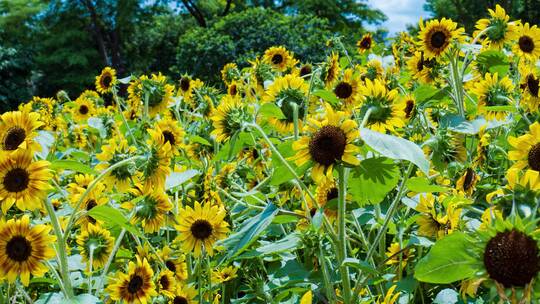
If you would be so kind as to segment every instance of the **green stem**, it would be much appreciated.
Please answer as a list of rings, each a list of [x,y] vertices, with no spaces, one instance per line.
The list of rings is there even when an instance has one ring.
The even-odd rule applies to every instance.
[[[326,291],[326,295],[330,302],[331,303],[337,303],[337,301],[335,293],[331,281],[325,256],[323,252],[322,245],[323,247],[322,240],[319,245],[319,251],[318,258],[319,256],[319,261],[322,267],[322,269],[324,284]]]
[[[66,245],[60,224],[56,215],[52,204],[49,199],[46,199],[44,204],[51,221],[53,228],[55,234],[57,238],[57,242],[59,262],[59,266],[60,270],[66,298],[70,299],[74,298],[73,287],[72,289],[71,280],[69,274]],[[67,229],[65,233],[67,236]]]
[[[122,112],[119,100],[117,96],[116,90],[117,89],[113,88],[113,97],[117,106],[120,117],[121,116],[123,123],[126,127],[131,138],[133,142],[133,144],[137,144],[137,141],[133,134],[129,125],[127,122],[127,121]]]
[[[298,110],[298,104],[294,102],[290,102],[290,106],[292,107],[293,111],[293,116],[294,134],[294,139],[295,141],[298,140],[299,135],[299,131]]]
[[[337,167],[339,176],[338,185],[338,213],[337,217],[338,225],[338,247],[337,254],[343,288],[343,292],[342,292],[344,303],[347,304],[351,303],[351,291],[349,271],[348,267],[342,264],[347,257],[347,252],[346,219],[346,202],[345,198],[346,194],[346,169],[341,165]]]
[[[360,125],[360,129],[364,127],[369,119],[370,116],[374,109],[374,107],[370,107],[366,112],[362,120]]]

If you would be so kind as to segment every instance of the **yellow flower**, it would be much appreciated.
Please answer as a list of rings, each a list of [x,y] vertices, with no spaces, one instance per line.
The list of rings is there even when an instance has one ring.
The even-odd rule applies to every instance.
[[[476,184],[479,180],[479,176],[478,175],[473,168],[467,168],[463,173],[461,177],[457,180],[456,185],[456,190],[458,190],[458,192],[467,194],[468,196],[472,195],[472,194],[475,189]]]
[[[540,171],[540,124],[536,122],[529,126],[529,132],[517,138],[513,136],[508,136],[508,141],[512,148],[512,150],[508,152],[508,158],[515,162],[511,168],[520,170],[535,171],[537,175]]]
[[[98,225],[89,224],[86,229],[82,230],[76,241],[79,246],[80,251],[84,261],[89,265],[92,260],[92,268],[96,270],[104,266],[107,261],[112,250],[114,241],[108,230],[102,228]]]
[[[512,49],[513,53],[517,56],[525,59],[530,62],[535,62],[540,56],[540,29],[535,25],[529,27],[529,23],[525,23],[525,25],[518,25],[517,40]]]
[[[183,281],[188,278],[187,265],[185,258],[185,255],[179,252],[175,253],[169,246],[164,246],[158,253],[158,254],[165,264],[168,270],[170,270],[174,276],[178,281]]]
[[[112,277],[112,282],[107,288],[107,290],[110,294],[111,300],[120,301],[128,303],[144,304],[149,303],[152,297],[157,295],[154,282],[152,278],[154,273],[147,260],[145,259],[141,260],[137,255],[136,259],[136,263],[132,262],[129,262],[127,275],[119,271],[113,279]]]
[[[96,158],[102,162],[95,166],[97,170],[104,170],[120,161],[127,159],[135,153],[136,149],[135,147],[129,145],[126,139],[114,137],[107,142],[107,144],[102,146],[102,152],[96,154]],[[112,170],[105,178],[105,183],[109,189],[116,187],[119,191],[123,192],[129,189],[132,183],[136,183],[138,181],[138,177],[136,174],[134,164],[129,164]]]
[[[464,29],[457,27],[457,24],[450,19],[443,18],[440,20],[431,20],[425,23],[421,20],[419,24],[420,28],[419,38],[420,42],[420,47],[427,59],[442,57],[448,50],[451,43],[455,40],[461,40]]]
[[[403,251],[399,243],[395,242],[388,247],[388,251],[386,252],[387,260],[385,264],[389,265],[400,264],[401,262],[401,268],[405,267],[410,256],[409,253],[409,249],[404,249]]]
[[[531,65],[526,65],[520,69],[521,78],[520,89],[521,87],[523,105],[531,112],[538,112],[540,109],[540,97],[539,93],[540,89],[539,82],[540,84],[540,77],[537,70],[535,66]]]
[[[351,69],[346,69],[341,80],[337,82],[333,89],[334,94],[342,101],[345,109],[352,109],[352,107],[357,106],[359,102],[359,81],[357,77],[353,74],[355,70]]]
[[[435,58],[430,59],[424,58],[424,53],[417,51],[407,62],[407,67],[411,72],[413,79],[419,80],[422,83],[428,84],[437,81],[437,70],[435,67],[437,64]]]
[[[170,298],[168,304],[175,304],[179,303],[186,304],[197,304],[198,302],[195,298],[198,292],[197,291],[194,287],[183,284],[177,284],[172,298]]]
[[[324,82],[324,83],[327,88],[331,87],[333,85],[334,81],[336,81],[339,74],[340,69],[339,60],[339,55],[333,52],[332,52],[330,56],[328,57],[326,62],[325,62],[323,71],[321,76]]]
[[[103,94],[111,92],[114,86],[116,85],[117,81],[116,74],[116,70],[109,67],[105,67],[99,76],[96,76],[96,82],[95,80],[96,89],[98,92]]]
[[[312,304],[313,302],[313,295],[311,290],[309,290],[303,295],[300,301],[300,304]]]
[[[220,104],[212,111],[211,118],[214,129],[211,133],[211,135],[215,136],[217,142],[227,142],[232,136],[240,131],[243,123],[249,121],[248,109],[247,108],[242,101],[239,96],[224,95],[221,100]]]
[[[43,123],[39,121],[40,117],[39,113],[32,112],[32,113],[27,110],[20,111],[6,112],[0,116],[0,130],[1,150],[10,153],[14,151],[21,150],[29,151],[31,153],[41,150],[41,146],[33,139],[38,135],[36,131]]]
[[[84,122],[95,114],[95,106],[94,101],[88,98],[82,97],[80,97],[75,100],[75,105],[71,110],[74,120],[79,123]]]
[[[478,113],[485,116],[488,119],[502,120],[506,117],[507,113],[506,111],[498,109],[492,110],[488,107],[499,106],[505,106],[514,104],[510,97],[514,88],[514,86],[508,75],[500,79],[498,73],[490,74],[492,73],[486,73],[483,79],[477,82],[472,92],[478,96]]]
[[[299,128],[302,128],[302,121],[305,116],[305,104],[309,86],[302,78],[292,75],[285,75],[287,76],[276,78],[274,81],[269,87],[263,99],[264,102],[275,103],[281,110],[285,117],[284,119],[272,118],[269,119],[270,124],[274,125],[279,132],[284,133],[290,133],[294,128],[293,104],[296,104],[298,111],[298,120]]]
[[[363,53],[367,51],[370,51],[373,46],[373,39],[371,33],[368,33],[363,35],[356,45],[358,49],[358,52],[362,54]]]
[[[379,298],[376,303],[379,304],[395,304],[399,297],[400,293],[401,292],[398,292],[394,294],[394,292],[397,287],[397,285],[392,285],[388,290],[386,294],[385,295],[384,299],[381,299],[382,296],[379,296]]]
[[[478,20],[475,26],[477,30],[472,35],[476,37],[480,32],[485,31],[483,35],[485,38],[485,44],[490,48],[499,50],[503,48],[505,44],[516,38],[517,28],[515,24],[509,22],[509,17],[501,6],[497,4],[495,10],[489,9],[488,10],[490,17]]]
[[[373,81],[366,79],[364,86],[361,86],[360,91],[362,96],[362,102],[360,110],[360,117],[365,116],[368,111],[371,111],[366,123],[366,127],[379,132],[384,133],[387,131],[396,132],[395,128],[402,128],[405,124],[404,120],[405,118],[405,107],[403,103],[396,102],[398,96],[398,92],[396,89],[388,90],[383,82],[378,79]]]
[[[269,64],[277,70],[283,72],[297,64],[297,60],[295,60],[292,54],[282,46],[277,47],[272,47],[266,50],[262,59]]]
[[[237,277],[237,268],[233,266],[229,266],[220,270],[214,271],[212,273],[212,282],[216,284],[220,283],[224,283],[229,281]]]
[[[158,232],[165,222],[167,212],[171,210],[173,207],[167,195],[163,192],[162,188],[158,187],[152,189],[148,188],[143,190],[141,185],[138,185],[130,190],[133,197],[133,200],[123,203],[122,207],[126,209],[134,211],[134,214],[131,220],[132,224],[140,223],[144,229],[145,232],[150,233]]]

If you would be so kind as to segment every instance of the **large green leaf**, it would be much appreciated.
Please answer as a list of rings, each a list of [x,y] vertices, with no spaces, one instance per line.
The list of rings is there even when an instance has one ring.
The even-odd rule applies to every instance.
[[[294,249],[297,248],[300,243],[300,238],[297,233],[293,233],[288,235],[282,239],[274,242],[270,242],[254,250],[247,252],[238,258],[251,258],[274,254],[285,251],[289,252]]]
[[[500,51],[493,50],[489,50],[481,53],[476,57],[476,63],[480,66],[483,71],[493,73],[498,73],[499,77],[503,77],[507,73],[510,68],[508,58],[505,54]]]
[[[279,208],[270,202],[261,213],[245,222],[239,230],[220,242],[219,243],[225,247],[227,253],[225,257],[227,259],[234,257],[246,250],[271,223],[275,216],[278,212]]]
[[[399,169],[390,159],[382,157],[364,159],[351,173],[349,177],[348,188],[355,201],[361,205],[368,203],[375,204],[380,203],[391,190],[396,186],[399,181]]]
[[[277,157],[273,157],[272,161],[274,169],[272,176],[270,180],[270,185],[277,186],[291,180],[295,177],[293,175],[287,168]],[[292,147],[292,141],[288,141],[276,146],[281,155],[286,159],[290,157],[295,154]],[[305,164],[300,167],[296,167],[295,163],[292,161],[287,161],[290,165],[295,171],[298,176],[301,176],[307,169],[310,165],[309,162]]]
[[[51,163],[50,168],[54,170],[60,169],[69,170],[81,173],[90,174],[96,175],[98,173],[94,169],[80,162],[73,160],[56,160]]]
[[[341,103],[341,102],[336,96],[333,92],[321,89],[314,91],[312,95],[317,96],[321,98],[325,101],[333,105],[337,105]]]
[[[475,265],[478,261],[467,251],[473,244],[471,239],[464,232],[455,232],[436,242],[428,254],[419,261],[415,268],[415,278],[420,281],[429,283],[446,284],[472,277],[476,271]]]
[[[422,193],[440,192],[444,192],[449,189],[446,187],[431,184],[429,180],[430,179],[428,179],[424,177],[413,177],[408,180],[407,181],[406,185],[409,190],[410,191]]]
[[[276,104],[272,103],[265,103],[260,108],[258,113],[263,116],[267,118],[271,118],[284,119],[285,117],[282,111]]]
[[[364,128],[361,128],[360,135],[367,145],[382,155],[393,159],[408,160],[414,164],[427,175],[429,174],[429,162],[426,158],[421,148],[416,144],[405,139],[390,135],[384,134]]]
[[[107,205],[101,205],[95,207],[88,211],[88,215],[97,220],[100,220],[106,223],[106,225],[113,226],[117,226],[125,229],[129,232],[138,236],[142,235],[140,231],[130,224],[124,214],[117,209],[111,207]]]

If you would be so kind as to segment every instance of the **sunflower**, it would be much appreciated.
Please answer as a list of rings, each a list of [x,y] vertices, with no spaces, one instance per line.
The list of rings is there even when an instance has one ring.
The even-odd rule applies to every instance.
[[[180,281],[184,281],[188,279],[187,265],[184,254],[177,252],[173,251],[169,246],[164,246],[158,253],[159,256],[164,263],[168,270],[172,272],[176,280]]]
[[[102,151],[95,156],[101,162],[96,166],[96,170],[104,170],[113,165],[134,155],[136,148],[129,145],[126,139],[114,137],[107,142],[107,144],[102,146]],[[135,183],[138,181],[138,177],[136,173],[136,167],[134,163],[132,163],[117,168],[111,171],[104,179],[106,184],[110,189],[116,187],[120,192],[124,192],[130,188],[132,182]]]
[[[182,284],[177,284],[173,294],[173,297],[170,298],[168,304],[198,304],[198,302],[195,298],[198,292],[197,291],[194,287],[188,285]]]
[[[489,107],[496,107],[512,105],[513,101],[511,101],[510,97],[514,88],[514,86],[510,78],[506,76],[500,79],[498,73],[490,74],[492,73],[486,73],[483,79],[477,82],[472,92],[478,96],[478,103],[477,105],[479,114],[483,114],[488,119],[503,120],[507,114],[503,109],[494,109]]]
[[[511,168],[522,170],[532,170],[540,172],[540,123],[536,122],[529,126],[529,132],[519,137],[509,136],[508,141],[512,148],[512,150],[508,152],[508,158],[515,162]]]
[[[339,60],[339,55],[336,53],[332,52],[332,53],[327,59],[327,60],[324,65],[322,76],[321,76],[324,83],[327,88],[332,86],[334,82],[337,78],[339,74],[340,69]]]
[[[424,52],[415,52],[413,56],[407,61],[407,67],[411,72],[413,79],[417,79],[422,83],[429,84],[437,81],[438,77],[438,66],[436,58],[428,59],[424,58]]]
[[[214,245],[216,241],[224,238],[229,231],[228,224],[224,219],[226,215],[226,210],[222,207],[206,203],[202,205],[196,201],[194,207],[187,206],[179,211],[177,218],[178,225],[175,226],[179,233],[177,238],[182,244],[182,249],[186,252],[193,252],[195,257],[199,257],[203,251],[208,255],[212,256],[214,252]]]
[[[101,206],[107,204],[109,200],[105,192],[99,192],[93,191],[87,195],[83,201],[80,208],[86,212],[77,218],[76,224],[80,226],[84,229],[88,229],[89,224],[93,224],[95,225],[101,223],[101,221],[95,219],[88,214],[89,211],[98,206]],[[71,205],[75,206],[76,201]],[[104,187],[100,189],[104,191]]]
[[[488,10],[490,17],[478,20],[475,26],[477,30],[472,35],[476,37],[484,30],[485,42],[488,47],[499,50],[503,48],[506,43],[515,39],[516,38],[517,28],[514,24],[509,22],[509,17],[501,6],[497,4],[495,10],[489,9]]]
[[[459,192],[467,194],[468,196],[472,195],[472,194],[475,189],[476,185],[479,180],[479,176],[478,175],[473,168],[467,168],[463,173],[461,177],[457,180],[456,185],[456,189]]]
[[[333,89],[334,94],[344,103],[344,108],[349,109],[357,105],[359,101],[359,82],[357,77],[353,74],[355,70],[351,69],[346,69],[344,72],[341,80],[337,82]]]
[[[108,67],[105,67],[99,76],[96,76],[96,82],[95,80],[96,89],[98,92],[103,94],[112,92],[113,87],[114,87],[117,82],[116,74],[116,70],[112,68]]]
[[[318,205],[312,204],[310,200],[307,201],[310,208],[311,208],[310,213],[312,217],[314,216],[316,211],[317,205],[323,207],[325,215],[331,220],[335,219],[337,215],[337,205],[332,206],[328,203],[334,201],[338,200],[338,195],[339,191],[335,181],[329,181],[325,183],[317,184],[315,192],[315,197]],[[348,193],[345,201],[349,201],[351,198]]]
[[[306,79],[311,77],[313,73],[313,67],[311,64],[307,63],[305,64],[303,64],[297,71],[299,77]]]
[[[517,32],[517,43],[514,44],[512,48],[513,53],[517,56],[525,59],[530,62],[535,62],[540,56],[540,29],[535,25],[529,27],[529,23],[525,23],[525,25],[519,25]]]
[[[435,197],[430,193],[420,195],[419,203],[415,209],[417,211],[421,214],[417,217],[416,222],[419,226],[418,231],[418,235],[422,236],[431,237],[438,239],[453,232],[457,227],[459,223],[462,210],[454,204],[450,203],[442,210],[440,210],[441,205],[437,200],[437,204],[435,204]]]
[[[416,100],[413,94],[407,94],[407,95],[403,97],[403,99],[402,103],[404,104],[404,108],[403,110],[405,114],[404,118],[408,120],[412,118],[415,115],[416,111]]]
[[[461,37],[464,32],[464,28],[458,28],[456,23],[449,19],[443,18],[440,20],[431,20],[425,23],[421,19],[419,24],[420,28],[419,37],[421,50],[424,52],[424,56],[428,59],[442,57],[447,52],[452,41],[462,39]]]
[[[147,260],[145,259],[142,260],[136,255],[136,263],[129,261],[128,271],[127,275],[119,271],[112,280],[113,281],[107,288],[108,291],[112,300],[130,303],[147,304],[152,297],[157,295],[152,277],[154,273]]]
[[[458,162],[462,163],[466,161],[468,154],[464,144],[465,140],[465,136],[459,133],[449,132],[444,129],[439,129],[436,135],[431,138],[426,144],[426,148],[430,149],[429,154],[431,154],[432,160],[435,165],[439,167],[443,167],[453,162]]]
[[[405,125],[404,121],[405,115],[403,104],[396,102],[398,94],[397,89],[389,90],[387,89],[383,82],[377,79],[373,82],[366,78],[365,85],[360,87],[360,92],[362,96],[362,103],[360,109],[360,118],[366,115],[367,111],[371,110],[365,126],[376,131],[384,133],[387,131],[396,132],[395,128],[399,128]]]
[[[326,114],[318,119],[310,118],[304,129],[305,135],[293,143],[293,148],[297,153],[291,158],[295,160],[296,165],[301,166],[309,161],[313,161],[314,165],[311,174],[314,181],[319,184],[333,180],[333,168],[340,160],[353,166],[360,164],[355,155],[360,149],[352,143],[358,138],[359,134],[358,127],[355,121],[351,120],[344,112],[335,112],[330,105],[325,104]]]
[[[299,128],[302,128],[302,121],[305,116],[306,97],[308,92],[309,86],[302,78],[290,74],[283,77],[278,78],[269,86],[263,99],[264,102],[275,103],[281,110],[285,117],[281,119],[271,117],[269,120],[270,124],[274,125],[279,132],[284,133],[288,133],[292,131],[294,127],[294,123],[293,104],[296,104],[298,111],[298,120]]]
[[[373,59],[368,61],[365,67],[360,67],[361,77],[359,77],[363,80],[364,80],[368,79],[372,81],[376,79],[382,79],[384,75],[384,69],[382,65],[381,61],[380,61],[376,59]]]
[[[9,152],[20,150],[27,150],[31,152],[36,151],[40,151],[41,147],[38,142],[34,141],[34,138],[38,135],[36,131],[43,124],[40,120],[40,116],[38,113],[26,111],[15,111],[11,112],[6,112],[0,116],[0,128],[1,150]]]
[[[248,108],[242,101],[239,96],[224,95],[221,99],[220,104],[212,111],[211,118],[214,129],[211,133],[211,135],[215,136],[217,142],[223,143],[229,140],[234,135],[238,133],[242,128],[242,124],[247,121],[250,121],[249,112]]]
[[[165,142],[167,142],[170,144],[173,154],[178,155],[183,147],[184,143],[183,144],[185,132],[182,127],[178,121],[170,118],[165,118],[157,122],[157,128],[155,128],[160,130]]]
[[[398,300],[401,293],[399,291],[395,293],[394,292],[397,287],[397,285],[392,285],[388,290],[383,299],[382,296],[382,295],[378,297],[376,304],[393,304],[398,303]]]
[[[373,39],[371,33],[368,33],[363,35],[356,45],[358,49],[358,52],[361,54],[365,52],[370,51],[373,46]]]
[[[233,266],[229,266],[222,269],[213,271],[212,273],[212,277],[211,279],[214,284],[218,284],[227,282],[237,277],[237,274],[238,268],[237,268]]]
[[[398,242],[394,242],[388,247],[388,251],[386,253],[387,259],[385,263],[387,265],[401,264],[400,265],[401,269],[405,268],[406,265],[408,260],[411,256],[408,248],[401,248],[400,244]]]
[[[172,298],[174,297],[174,293],[177,283],[173,272],[167,269],[165,269],[160,272],[157,277],[156,282],[157,290],[158,294],[162,294],[168,298]]]
[[[49,181],[52,177],[52,173],[49,169],[49,162],[42,160],[33,162],[31,154],[24,151],[18,151],[11,154],[0,155],[0,200],[2,203],[2,211],[5,215],[14,203],[21,210],[33,210],[38,209],[42,206],[42,202],[46,197],[49,187]]]
[[[226,85],[230,85],[233,81],[238,80],[240,77],[240,72],[236,64],[234,63],[228,63],[222,68],[221,72],[221,76],[223,81]]]
[[[198,79],[193,79],[185,74],[179,81],[177,96],[183,96],[183,102],[189,105],[191,109],[196,109],[198,105],[195,102],[194,97],[194,93],[204,87],[204,83]]]
[[[527,65],[527,66],[520,69],[521,79],[520,88],[521,88],[523,104],[532,112],[536,112],[540,110],[540,77],[537,70],[534,66]]]
[[[132,224],[140,223],[146,233],[154,233],[159,231],[164,224],[166,217],[168,211],[172,210],[172,205],[167,195],[163,191],[161,187],[156,187],[151,190],[148,188],[143,189],[142,185],[138,184],[130,190],[130,194],[134,197],[131,201],[126,202],[121,205],[124,209],[135,211],[131,221]]]
[[[107,261],[109,256],[112,251],[114,240],[111,236],[109,231],[100,227],[99,225],[88,224],[87,228],[82,230],[76,241],[79,246],[80,253],[84,261],[89,265],[92,260],[92,268],[96,270],[104,266]]]
[[[55,257],[55,252],[51,245],[56,241],[56,237],[49,235],[50,227],[45,225],[36,225],[30,228],[30,221],[28,215],[24,215],[21,219],[11,219],[6,222],[0,222],[0,278],[7,278],[10,283],[14,283],[19,276],[24,286],[29,286],[30,274],[37,277],[41,277],[47,272],[47,268],[42,262]]]
[[[88,98],[80,97],[75,100],[74,105],[74,106],[71,110],[74,120],[80,123],[80,122],[84,122],[95,114],[95,106],[94,101]]]
[[[279,46],[280,47],[272,47],[266,50],[262,59],[269,64],[275,69],[281,72],[285,72],[288,69],[294,66],[297,62],[291,53],[283,47]]]
[[[174,86],[167,83],[167,78],[160,73],[158,74],[152,74],[150,78],[145,75],[143,75],[137,79],[133,80],[128,90],[130,103],[133,110],[137,111],[142,110],[148,107],[148,114],[152,117],[164,112],[172,101]]]

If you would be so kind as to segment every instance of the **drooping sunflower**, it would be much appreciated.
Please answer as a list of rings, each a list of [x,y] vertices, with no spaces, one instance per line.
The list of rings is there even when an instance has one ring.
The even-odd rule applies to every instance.
[[[84,122],[95,114],[95,106],[94,101],[88,98],[80,97],[75,100],[75,105],[74,106],[71,110],[71,112],[75,121],[80,122]]]
[[[96,89],[99,93],[103,94],[112,92],[113,87],[117,84],[116,70],[110,67],[105,67],[99,76],[96,76],[96,82],[95,80]]]
[[[373,46],[373,39],[371,33],[368,33],[363,35],[356,45],[359,53],[361,53],[361,54],[365,52],[370,51]]]
[[[0,129],[1,149],[2,151],[11,152],[16,151],[20,149],[29,151],[30,153],[41,150],[41,146],[34,139],[37,135],[36,130],[44,124],[40,120],[40,116],[38,113],[25,111],[21,111],[6,112],[0,116]]]
[[[520,86],[522,94],[522,101],[525,107],[531,112],[538,112],[540,109],[540,77],[535,66],[527,65],[520,69],[521,80]]]
[[[512,150],[508,152],[508,158],[515,162],[511,168],[522,170],[532,170],[540,172],[540,123],[536,122],[529,126],[529,132],[519,137],[509,136],[508,141],[512,148]]]
[[[221,76],[223,81],[226,85],[230,85],[234,80],[238,80],[240,77],[240,72],[236,63],[228,63],[222,68],[221,72]]]
[[[478,100],[477,109],[479,114],[483,115],[488,119],[502,120],[506,117],[507,113],[504,109],[490,108],[489,107],[507,106],[514,104],[510,97],[513,90],[514,86],[510,78],[507,76],[500,78],[498,73],[490,74],[492,73],[486,73],[483,79],[477,82],[472,92],[478,96]]]
[[[164,263],[168,270],[171,271],[176,280],[180,281],[184,281],[188,278],[187,265],[185,258],[185,255],[180,252],[172,250],[169,246],[164,246],[158,253],[161,259]]]
[[[154,282],[152,278],[154,273],[147,260],[145,259],[142,260],[136,255],[136,264],[130,260],[127,275],[119,271],[113,279],[112,277],[112,282],[107,288],[107,290],[110,294],[111,300],[120,301],[128,303],[147,304],[152,297],[157,295]]]
[[[480,178],[473,168],[468,167],[463,173],[461,177],[457,180],[456,185],[456,190],[459,192],[467,194],[468,196],[472,195],[472,194],[475,189],[476,185]]]
[[[193,286],[191,286],[184,284],[177,284],[177,285],[173,294],[173,297],[170,298],[168,304],[196,304],[200,303],[194,298],[196,297],[198,292],[197,291]]]
[[[419,36],[420,44],[420,49],[424,52],[424,56],[428,59],[441,57],[446,54],[451,43],[456,40],[461,40],[461,37],[464,32],[464,28],[458,28],[458,25],[450,19],[443,18],[440,20],[431,20],[425,23],[421,19],[419,24],[420,28]]]
[[[361,80],[365,80],[368,79],[372,81],[373,81],[377,79],[383,80],[385,71],[384,69],[381,61],[377,59],[373,59],[368,61],[365,67],[363,66],[359,67],[360,73],[361,71],[361,77],[360,75]]]
[[[441,128],[437,130],[437,133],[427,141],[425,148],[429,149],[428,154],[431,154],[432,160],[434,165],[440,168],[444,167],[453,162],[457,162],[464,163],[467,159],[468,153],[465,147],[465,136],[459,133],[451,132]]]
[[[263,99],[264,102],[271,102],[276,104],[282,111],[285,117],[286,118],[280,119],[271,117],[269,121],[280,133],[290,133],[294,128],[294,117],[293,104],[297,106],[299,128],[303,127],[301,123],[305,115],[305,110],[306,98],[309,87],[307,83],[300,77],[288,74],[288,75],[275,79],[273,83],[269,86]]]
[[[95,166],[97,170],[104,170],[113,165],[134,155],[136,151],[135,147],[129,145],[127,140],[123,138],[113,137],[106,143],[108,144],[102,146],[102,152],[98,153],[95,157],[102,162]],[[139,178],[136,171],[136,167],[134,163],[116,168],[111,171],[104,179],[107,186],[111,189],[115,186],[119,191],[123,192],[129,189],[132,183],[135,184]]]
[[[107,261],[110,254],[112,252],[114,240],[111,236],[109,231],[103,228],[98,225],[88,224],[86,228],[81,231],[76,241],[79,246],[79,248],[83,261],[87,263],[87,269],[89,269],[90,261],[92,261],[92,269],[97,270],[104,266]]]
[[[351,109],[358,104],[359,100],[359,82],[358,78],[354,74],[354,69],[346,69],[343,74],[341,80],[336,83],[333,89],[334,94],[343,102],[343,108],[347,109]]]
[[[515,39],[516,38],[517,28],[515,24],[509,22],[509,17],[501,6],[497,4],[494,10],[489,8],[488,10],[490,17],[478,20],[475,27],[478,30],[473,33],[475,37],[484,31],[485,43],[488,47],[499,50],[503,48],[505,44]]]
[[[82,202],[80,208],[86,212],[79,217],[75,223],[83,229],[88,229],[88,224],[93,224],[95,225],[101,223],[101,221],[95,219],[87,213],[95,207],[105,205],[109,200],[107,197],[106,192],[102,192],[106,189],[103,187],[95,187],[102,190],[101,192],[91,191],[85,198]],[[78,200],[72,203],[74,207]]]
[[[151,190],[148,188],[143,188],[143,186],[139,184],[134,187],[130,190],[130,193],[133,197],[133,199],[122,204],[122,208],[134,211],[134,214],[131,221],[134,225],[140,222],[145,232],[150,233],[158,232],[165,222],[167,213],[173,207],[167,195],[163,191],[161,187],[156,187]]]
[[[517,56],[525,59],[530,62],[535,62],[540,56],[540,29],[535,25],[529,27],[529,23],[525,23],[525,25],[519,25],[517,31],[517,38],[516,42],[512,48],[513,53]]]
[[[212,111],[211,118],[214,129],[211,133],[211,135],[215,136],[217,142],[227,142],[231,137],[242,129],[242,124],[247,121],[249,121],[249,110],[246,104],[243,103],[239,96],[224,95],[221,99],[220,104]]]
[[[55,251],[51,246],[56,240],[55,236],[49,235],[50,227],[45,225],[40,225],[30,226],[30,220],[28,215],[24,215],[21,219],[11,219],[6,222],[0,222],[0,277],[7,278],[10,283],[14,283],[19,276],[24,286],[28,286],[30,279],[30,274],[37,277],[41,277],[47,272],[47,268],[43,262],[55,257]]]
[[[403,104],[397,101],[398,93],[397,89],[388,90],[384,83],[377,79],[373,82],[367,78],[364,85],[360,87],[360,92],[362,96],[360,111],[360,117],[364,117],[368,111],[371,111],[366,123],[366,127],[385,134],[387,131],[394,132],[396,128],[400,128],[404,126],[405,113]]]
[[[321,77],[324,83],[327,88],[332,86],[334,82],[337,78],[339,74],[340,69],[339,60],[339,55],[336,53],[332,52],[332,53],[327,59],[327,60],[324,65],[323,71]]]
[[[49,169],[49,162],[44,160],[36,161],[32,161],[32,154],[22,151],[18,151],[11,154],[0,155],[0,201],[2,201],[2,210],[4,214],[15,204],[21,210],[33,210],[38,209],[42,206],[42,202],[46,197],[48,188],[50,188],[49,181],[52,177],[52,173]]]
[[[182,249],[186,252],[193,252],[195,257],[200,257],[203,251],[208,255],[212,256],[214,252],[214,245],[216,241],[224,238],[229,231],[228,224],[224,219],[226,215],[225,209],[221,206],[212,205],[207,203],[201,206],[200,202],[195,202],[194,207],[187,206],[179,211],[177,218],[178,225],[174,225],[179,234],[177,238],[182,244]]]
[[[296,65],[297,61],[291,53],[286,49],[282,46],[277,47],[272,47],[266,50],[263,57],[263,60],[271,65],[275,69],[281,72],[284,72],[288,69]]]
[[[304,128],[305,135],[293,143],[293,149],[297,152],[292,158],[299,167],[309,161],[313,161],[314,165],[312,169],[311,175],[314,181],[319,184],[333,180],[333,167],[342,161],[350,165],[358,165],[359,161],[354,154],[360,149],[352,143],[358,138],[359,134],[358,127],[355,121],[351,120],[344,112],[335,112],[330,105],[325,104],[326,113],[323,117],[311,118]]]

